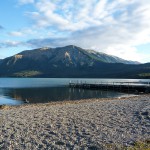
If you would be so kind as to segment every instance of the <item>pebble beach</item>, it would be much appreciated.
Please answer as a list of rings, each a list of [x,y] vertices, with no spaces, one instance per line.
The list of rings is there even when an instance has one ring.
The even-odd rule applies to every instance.
[[[5,106],[0,109],[0,149],[9,150],[49,150],[53,149],[64,150],[102,150],[109,149],[109,145],[113,145],[118,149],[122,146],[132,146],[135,141],[141,141],[150,140],[150,94],[145,95],[141,95],[132,97],[107,99],[92,99],[76,101],[71,101],[57,102],[42,104],[30,104],[18,106]]]

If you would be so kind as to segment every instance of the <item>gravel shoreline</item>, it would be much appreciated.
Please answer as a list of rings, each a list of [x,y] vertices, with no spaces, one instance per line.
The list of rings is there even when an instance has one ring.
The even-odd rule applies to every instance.
[[[31,104],[22,106],[8,107],[4,107],[4,109],[0,109],[0,149],[26,150],[33,149],[31,150],[43,149],[48,150],[55,149],[66,150],[66,149],[70,150],[87,149],[91,150],[102,149],[108,149],[104,146],[111,144],[118,145],[123,145],[127,146],[131,145],[136,141],[142,141],[150,139],[150,94],[138,96],[118,99],[116,98],[110,99],[93,99],[80,101],[68,102],[62,102],[43,104]]]

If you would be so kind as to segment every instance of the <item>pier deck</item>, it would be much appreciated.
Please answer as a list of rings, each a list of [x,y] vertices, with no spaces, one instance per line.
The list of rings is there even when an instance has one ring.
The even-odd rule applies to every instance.
[[[70,82],[69,85],[70,88],[75,88],[90,89],[96,89],[107,90],[111,90],[123,92],[127,92],[142,93],[150,93],[150,83],[148,82],[108,82],[92,83],[84,83],[80,82],[74,83],[76,82]]]

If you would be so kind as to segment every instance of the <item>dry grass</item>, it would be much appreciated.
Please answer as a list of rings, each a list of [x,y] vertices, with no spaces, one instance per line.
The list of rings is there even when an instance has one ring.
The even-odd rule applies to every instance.
[[[1,109],[4,110],[10,109],[11,106],[5,105],[0,105],[0,111]]]
[[[104,149],[109,150],[150,150],[150,140],[145,140],[147,141],[138,141],[133,144],[133,146],[126,146],[120,145],[118,144],[119,145],[115,144],[105,144],[103,147]]]
[[[147,141],[141,142],[142,141],[135,142],[134,146],[128,147],[127,150],[150,150],[150,140],[145,140]]]

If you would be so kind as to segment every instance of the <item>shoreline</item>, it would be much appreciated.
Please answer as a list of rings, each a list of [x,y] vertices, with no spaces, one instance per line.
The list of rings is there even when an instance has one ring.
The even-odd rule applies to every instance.
[[[7,108],[0,111],[0,123],[1,127],[0,134],[0,147],[7,150],[8,149],[67,149],[102,149],[110,150],[106,147],[111,145],[119,148],[121,146],[132,146],[137,141],[143,141],[150,140],[150,134],[149,136],[150,126],[150,93],[145,95],[140,95],[132,97],[114,98],[92,99],[76,101],[54,102],[42,104],[29,104],[17,106],[11,106]]]
[[[132,98],[133,100],[138,97],[145,96],[149,96],[150,94],[144,94],[142,95],[136,95],[124,96],[120,97],[106,98],[92,98],[86,99],[74,100],[70,100],[56,101],[52,101],[45,103],[26,103],[19,105],[10,105],[4,104],[0,105],[0,110],[7,109],[19,108],[24,107],[37,106],[41,107],[39,106],[43,106],[58,105],[74,104],[87,103],[97,101],[105,101],[120,100],[125,100],[129,98]]]

